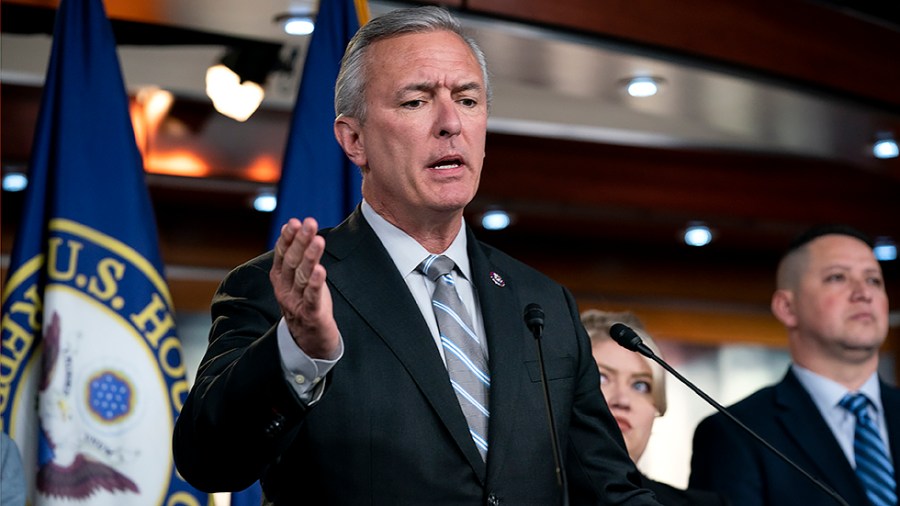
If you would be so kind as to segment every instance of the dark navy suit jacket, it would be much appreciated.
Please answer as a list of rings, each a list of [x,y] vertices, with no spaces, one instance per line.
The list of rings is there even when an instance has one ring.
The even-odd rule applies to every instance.
[[[694,489],[680,489],[665,483],[652,480],[641,474],[642,486],[652,491],[656,496],[659,502],[668,506],[727,506],[728,504],[724,497],[714,492]]]
[[[690,486],[722,492],[733,506],[763,506],[829,505],[838,504],[835,500],[724,416],[717,413],[707,418],[697,427],[694,437]],[[730,412],[805,470],[830,487],[852,506],[863,506],[869,504],[864,491],[851,466],[810,396],[790,369],[780,383],[763,389],[729,408]],[[900,456],[900,390],[881,382],[881,392],[892,455],[895,460]]]
[[[648,491],[638,488],[639,477],[625,450],[623,440],[599,390],[599,376],[575,301],[563,287],[506,255],[477,241],[469,231],[468,246],[474,285],[483,314],[489,352],[491,378],[489,452],[486,464],[479,456],[429,330],[406,285],[383,246],[357,209],[343,224],[327,232],[323,260],[346,353],[327,377],[324,396],[309,409],[299,402],[283,376],[276,340],[276,325],[281,315],[268,279],[272,252],[235,269],[223,282],[212,303],[213,326],[208,349],[174,431],[174,455],[179,472],[201,490],[240,490],[260,478],[267,498],[279,504],[378,505],[554,505],[559,497],[534,339],[523,321],[523,307],[535,301],[546,312],[543,346],[555,418],[568,473],[571,504],[656,504]]]

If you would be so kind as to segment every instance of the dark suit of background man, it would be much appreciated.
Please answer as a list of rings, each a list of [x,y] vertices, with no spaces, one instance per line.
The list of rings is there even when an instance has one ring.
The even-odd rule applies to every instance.
[[[331,230],[318,231],[315,219],[288,221],[273,251],[237,268],[223,282],[212,303],[213,324],[208,350],[175,428],[174,446],[177,468],[190,483],[205,491],[242,489],[260,478],[266,498],[277,504],[382,505],[554,505],[559,497],[534,341],[523,321],[523,307],[535,301],[546,311],[544,347],[555,418],[564,453],[573,504],[656,504],[651,493],[636,486],[638,476],[598,387],[599,378],[574,300],[564,288],[506,255],[477,241],[463,221],[463,209],[475,195],[483,162],[490,91],[483,54],[472,41],[460,36],[458,23],[444,10],[431,7],[391,12],[366,24],[349,44],[336,87],[335,135],[347,156],[363,170],[363,203],[345,222]],[[415,269],[430,253],[447,255],[458,265],[453,277],[478,335],[486,337],[490,382],[486,461],[477,449],[448,376],[431,301],[434,284]]]
[[[856,418],[838,404],[846,393],[864,392],[873,403],[869,411],[895,460],[900,453],[900,391],[878,380],[878,352],[888,332],[888,303],[881,270],[868,239],[856,230],[838,225],[814,228],[798,238],[779,264],[776,289],[771,304],[773,314],[787,327],[792,364],[782,382],[763,389],[729,408],[734,415],[798,464],[840,494],[852,506],[871,504],[855,471],[854,433]],[[736,506],[765,505],[833,505],[834,500],[718,413],[701,422],[695,432],[690,486],[721,491]]]

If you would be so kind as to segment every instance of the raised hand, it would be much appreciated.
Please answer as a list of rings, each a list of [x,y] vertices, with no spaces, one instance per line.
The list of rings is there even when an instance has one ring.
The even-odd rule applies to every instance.
[[[339,332],[333,315],[331,294],[326,285],[326,270],[320,263],[325,246],[324,238],[317,235],[318,225],[315,219],[307,218],[302,221],[292,217],[282,228],[274,249],[274,262],[269,274],[275,295],[293,339],[309,357],[319,359],[334,359],[339,345]]]

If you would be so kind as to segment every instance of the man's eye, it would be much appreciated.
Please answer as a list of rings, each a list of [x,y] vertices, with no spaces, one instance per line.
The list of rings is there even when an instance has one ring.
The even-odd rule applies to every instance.
[[[403,103],[402,106],[406,108],[416,108],[421,107],[421,106],[424,102],[421,100],[416,99],[418,100],[411,100]]]
[[[464,98],[459,101],[463,106],[469,107],[473,107],[476,106],[478,102],[476,100],[469,98]]]
[[[839,282],[844,280],[845,276],[842,274],[831,274],[825,278],[826,283],[827,282]]]

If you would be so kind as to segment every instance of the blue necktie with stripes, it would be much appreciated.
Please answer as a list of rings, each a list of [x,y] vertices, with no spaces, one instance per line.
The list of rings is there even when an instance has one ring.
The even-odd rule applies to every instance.
[[[856,417],[854,444],[854,449],[856,464],[856,473],[863,485],[871,504],[875,506],[895,506],[897,502],[896,485],[894,475],[894,469],[884,443],[874,422],[870,417],[868,407],[870,400],[863,394],[848,394],[839,402],[840,406],[849,411]]]
[[[431,299],[437,322],[450,380],[468,424],[470,433],[482,457],[486,458],[488,448],[487,431],[489,414],[488,406],[490,379],[484,348],[473,328],[472,322],[457,292],[451,272],[456,264],[446,256],[431,255],[418,266],[418,270],[435,282],[435,289]]]

